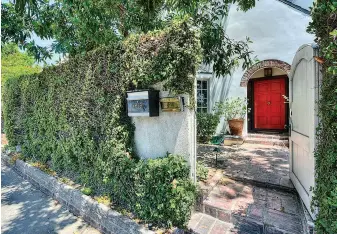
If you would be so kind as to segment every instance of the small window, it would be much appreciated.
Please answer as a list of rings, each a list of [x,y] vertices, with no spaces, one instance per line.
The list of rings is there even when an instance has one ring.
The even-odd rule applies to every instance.
[[[208,111],[208,80],[198,80],[197,83],[197,110],[198,112],[202,112],[207,113]]]

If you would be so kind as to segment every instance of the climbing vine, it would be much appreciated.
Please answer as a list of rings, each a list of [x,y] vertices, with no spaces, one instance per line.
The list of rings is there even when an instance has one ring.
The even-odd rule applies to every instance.
[[[316,229],[317,233],[337,233],[337,0],[317,0],[311,12],[312,20],[307,30],[316,35],[316,41],[320,47],[320,55],[323,61],[322,72],[321,96],[319,102],[319,114],[320,122],[317,131],[317,137],[318,143],[315,152],[315,157],[316,161],[315,165],[315,184],[313,202],[313,207],[317,207],[319,212],[316,221]]]
[[[188,220],[195,199],[196,189],[189,177],[189,166],[182,157],[172,155],[163,158],[151,160],[138,160],[133,147],[134,127],[125,110],[126,90],[148,88],[161,81],[166,89],[174,93],[192,93],[197,67],[200,62],[200,45],[197,31],[190,27],[189,20],[174,21],[171,26],[162,31],[157,31],[131,36],[125,41],[93,50],[85,55],[70,58],[68,62],[44,69],[42,73],[9,80],[5,85],[3,97],[4,103],[5,130],[10,145],[21,145],[23,153],[27,158],[50,164],[52,168],[58,172],[76,172],[81,183],[97,193],[110,195],[115,204],[126,208],[145,221],[164,226],[184,226]]]
[[[195,76],[198,66],[201,61],[201,52],[199,39],[196,35],[196,31],[187,29],[191,27],[188,18],[185,18],[182,23],[174,22],[172,26],[162,31],[156,31],[145,34],[136,34],[129,37],[123,44],[125,51],[123,56],[125,77],[130,80],[135,88],[147,88],[152,85],[159,82],[163,82],[163,87],[175,94],[188,93],[193,99]]]

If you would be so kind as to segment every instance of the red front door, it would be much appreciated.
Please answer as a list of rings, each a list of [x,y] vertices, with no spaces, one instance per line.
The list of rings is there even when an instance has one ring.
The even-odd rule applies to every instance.
[[[282,95],[285,95],[285,78],[276,78],[278,79],[262,80],[254,80],[254,125],[255,129],[284,129],[286,123],[285,120],[285,100]]]

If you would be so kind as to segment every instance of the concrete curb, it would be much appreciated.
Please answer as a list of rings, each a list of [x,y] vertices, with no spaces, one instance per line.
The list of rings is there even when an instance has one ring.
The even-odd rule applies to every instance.
[[[90,197],[83,194],[80,191],[60,182],[55,178],[28,164],[21,160],[16,160],[14,165],[10,165],[10,157],[4,153],[2,153],[1,158],[2,162],[9,166],[24,178],[31,182],[33,186],[40,190],[44,193],[52,197],[58,201],[72,213],[77,216],[81,217],[91,225],[104,233],[111,234],[153,234],[156,232],[149,230],[130,219],[111,209],[107,206],[99,203]]]

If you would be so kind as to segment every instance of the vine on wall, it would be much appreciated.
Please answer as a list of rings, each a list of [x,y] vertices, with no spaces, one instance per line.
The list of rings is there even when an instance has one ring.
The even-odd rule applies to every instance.
[[[315,186],[314,191],[313,206],[318,207],[319,211],[316,221],[316,229],[317,233],[337,233],[337,0],[319,0],[315,3],[311,13],[312,17],[312,21],[308,27],[308,31],[316,35],[316,41],[320,47],[320,52],[324,62],[322,68],[323,75],[321,89],[321,97],[319,101],[319,114],[320,122],[317,131],[317,137],[318,143],[315,152]]]
[[[158,31],[132,36],[122,43],[112,46],[99,48],[84,55],[72,58],[66,63],[45,69],[42,73],[13,79],[6,83],[3,97],[4,103],[5,130],[10,145],[21,145],[24,156],[49,164],[59,172],[77,172],[81,183],[100,194],[110,194],[114,203],[128,209],[145,221],[164,226],[184,226],[188,220],[192,206],[195,200],[196,189],[189,177],[189,167],[183,157],[171,155],[167,157],[153,160],[138,160],[133,148],[134,127],[125,110],[126,90],[131,89],[148,88],[155,83],[164,82],[166,88],[174,93],[192,93],[197,68],[200,62],[200,46],[197,32],[190,27],[189,20],[174,21],[171,26],[162,31]]]

